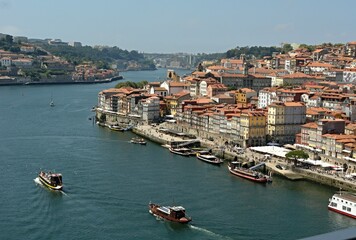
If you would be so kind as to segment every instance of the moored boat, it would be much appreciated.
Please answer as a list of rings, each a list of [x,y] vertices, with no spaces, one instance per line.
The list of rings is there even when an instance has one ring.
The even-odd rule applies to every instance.
[[[139,138],[135,137],[131,139],[130,142],[136,144],[146,145],[147,143],[143,138]]]
[[[117,131],[123,131],[125,130],[121,127],[116,125],[108,125],[108,127],[110,130]]]
[[[61,190],[63,187],[62,180],[62,176],[60,173],[56,173],[46,172],[41,171],[38,176],[39,179],[42,184],[49,188],[53,190]]]
[[[266,183],[271,181],[271,178],[268,176],[256,171],[238,166],[241,163],[237,162],[232,162],[228,164],[228,168],[231,174],[250,180],[255,182],[262,183]]]
[[[356,219],[356,194],[348,192],[343,192],[339,191],[341,192],[335,194],[329,199],[329,203],[328,208],[330,210],[349,217]]]
[[[186,156],[190,156],[192,153],[191,149],[187,148],[176,148],[170,147],[169,150],[171,152],[179,155]]]
[[[185,210],[185,208],[181,206],[161,206],[157,204],[151,203],[149,203],[149,212],[153,215],[167,220],[172,222],[183,223],[187,223],[191,221],[192,219],[186,215]]]
[[[213,164],[219,165],[219,164],[223,163],[223,160],[211,154],[207,153],[197,153],[196,155],[197,159]]]

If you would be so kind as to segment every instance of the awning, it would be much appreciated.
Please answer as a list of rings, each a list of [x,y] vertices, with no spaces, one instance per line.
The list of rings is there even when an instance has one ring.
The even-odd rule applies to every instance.
[[[344,159],[349,161],[356,162],[356,159],[348,157],[344,157]]]

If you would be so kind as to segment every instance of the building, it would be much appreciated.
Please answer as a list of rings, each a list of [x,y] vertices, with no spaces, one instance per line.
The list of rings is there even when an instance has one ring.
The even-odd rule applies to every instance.
[[[268,106],[268,133],[267,131],[268,137],[267,141],[276,142],[280,144],[293,143],[295,142],[295,135],[300,132],[301,125],[305,124],[306,120],[306,108],[304,104],[300,102],[275,102]]]
[[[236,92],[236,102],[239,103],[245,104],[249,103],[252,97],[256,97],[257,95],[256,91],[253,90],[248,88],[241,88],[243,89],[238,89]]]
[[[175,116],[179,107],[184,100],[188,100],[190,99],[190,95],[188,91],[183,91],[181,92],[170,96],[166,96],[164,99],[165,103],[166,101],[167,110],[167,114]]]
[[[211,98],[212,97],[219,94],[223,94],[223,93],[227,92],[228,88],[223,84],[212,84],[207,87],[207,96]]]
[[[276,77],[272,82],[272,86],[290,86],[301,85],[309,81],[315,80],[314,78],[306,74],[298,72],[298,73],[291,74],[287,75],[281,76]]]
[[[258,108],[265,108],[271,104],[272,103],[278,100],[276,93],[277,88],[265,88],[260,91],[258,97]]]
[[[2,59],[1,57],[0,63],[1,61],[1,66],[8,67],[12,65],[12,59],[8,57],[3,57]]]
[[[69,46],[76,47],[82,47],[82,43],[80,42],[72,41],[68,43]]]
[[[140,102],[142,106],[142,120],[148,123],[158,121],[160,117],[160,101],[158,97],[149,97],[149,98],[141,100]]]
[[[247,110],[246,112],[244,109],[240,115],[240,136],[242,144],[240,145],[243,147],[257,146],[261,146],[266,144],[266,119],[265,112],[263,111]]]

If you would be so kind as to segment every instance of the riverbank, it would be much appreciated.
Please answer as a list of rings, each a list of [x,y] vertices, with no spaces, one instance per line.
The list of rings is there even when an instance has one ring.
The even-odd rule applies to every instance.
[[[198,136],[196,139],[200,141],[201,147],[211,149],[214,155],[216,155],[227,160],[239,159],[241,161],[253,160],[256,162],[266,162],[266,168],[274,174],[280,175],[290,180],[307,180],[315,182],[335,188],[342,188],[343,190],[356,191],[356,182],[352,180],[347,179],[339,174],[329,174],[329,173],[316,170],[306,169],[296,167],[291,163],[284,159],[272,157],[267,160],[263,154],[251,151],[250,149],[245,149],[243,154],[238,154],[232,151],[229,147],[222,144],[228,140],[220,137],[219,136],[218,141],[210,141],[206,138],[202,138]],[[144,125],[139,125],[133,129],[134,133],[162,145],[169,145],[173,142],[187,141],[187,138],[171,135],[160,130],[162,129],[168,129],[175,130],[184,128],[176,124],[174,129],[170,128],[171,124],[167,123],[164,123],[158,126]],[[187,133],[191,134],[192,130]],[[281,170],[279,167],[283,166]],[[276,168],[278,164],[279,168]]]
[[[79,81],[75,81],[66,79],[62,80],[55,79],[41,79],[41,81],[33,81],[29,79],[22,79],[16,80],[9,82],[0,82],[0,86],[21,85],[60,85],[81,84],[94,84],[107,83],[115,81],[122,80],[124,76],[113,76],[115,77],[104,79],[87,80]]]

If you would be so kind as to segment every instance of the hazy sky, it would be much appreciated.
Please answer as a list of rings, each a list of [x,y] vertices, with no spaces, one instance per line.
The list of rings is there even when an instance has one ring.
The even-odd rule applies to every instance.
[[[315,44],[326,42],[336,43],[341,42],[356,41],[356,1],[352,0],[248,0],[108,0],[63,0],[59,1],[49,0],[0,0],[0,33],[5,33],[17,36],[26,36],[30,38],[58,38],[64,41],[79,41],[86,45],[102,45],[117,46],[123,49],[147,52],[171,53],[176,52],[199,53],[224,52],[237,46],[257,45],[266,46],[279,45],[283,42]]]

